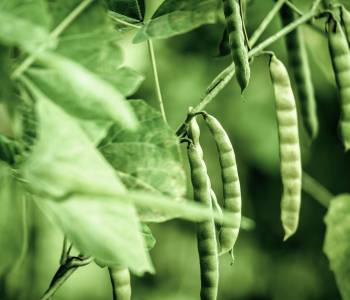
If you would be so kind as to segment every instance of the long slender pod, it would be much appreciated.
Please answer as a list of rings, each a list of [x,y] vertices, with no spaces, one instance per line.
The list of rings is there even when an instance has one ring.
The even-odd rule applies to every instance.
[[[221,169],[221,173],[223,185],[224,203],[224,208],[235,214],[235,219],[234,226],[229,227],[225,226],[221,227],[219,234],[220,251],[220,255],[228,252],[232,250],[237,239],[239,231],[241,219],[241,191],[237,167],[234,150],[229,138],[224,129],[216,118],[208,114],[204,113],[204,117],[209,128],[214,138],[219,155]]]
[[[332,18],[329,18],[328,25],[328,37],[329,47],[334,73],[335,73],[336,81],[340,94],[341,109],[340,124],[341,132],[344,145],[346,151],[350,149],[350,79],[350,52],[345,35],[340,25],[337,21]]]
[[[195,117],[194,116],[191,120],[190,125],[190,129],[188,134],[193,143],[197,148],[197,150],[202,158],[203,160],[203,151],[200,144],[200,128],[197,122]],[[219,213],[220,214],[222,214],[222,210],[218,202],[216,195],[214,191],[211,187],[211,183],[210,180],[209,175],[207,175],[210,186],[210,192],[212,203],[213,210]],[[191,114],[192,107],[190,107],[190,111],[189,111]]]
[[[281,202],[281,219],[285,234],[284,241],[296,232],[299,221],[299,215],[301,200],[301,194],[302,170],[300,148],[298,128],[298,120],[295,100],[288,73],[282,62],[272,55],[270,61],[269,68],[275,96],[275,107],[277,115],[277,123],[279,136],[280,158],[280,164],[283,187],[283,194]]]
[[[350,13],[343,5],[341,8],[341,18],[345,33],[346,33],[346,37],[349,45],[350,45]]]
[[[247,86],[249,82],[250,76],[250,69],[248,56],[248,52],[247,48],[245,44],[245,35],[243,25],[243,19],[242,21],[240,2],[239,0],[223,0],[224,12],[229,39],[230,46],[233,60],[236,66],[237,80],[241,88],[242,93]]]
[[[119,267],[115,267],[113,268],[108,268],[109,273],[112,285],[113,299],[114,300],[130,300],[131,298],[131,288],[130,273],[128,269],[128,268]]]
[[[197,242],[200,262],[201,286],[200,296],[201,300],[213,300],[217,299],[219,275],[218,255],[215,226],[214,219],[202,222],[197,224]],[[199,144],[199,137],[200,133],[198,125],[194,117],[191,121],[189,132],[189,137],[194,141],[188,145],[188,154],[191,171],[191,178],[193,187],[194,197],[195,200],[204,204],[207,206],[212,207],[211,191],[210,181],[207,173],[207,169],[203,159],[203,152]]]
[[[319,126],[317,116],[317,109],[314,89],[311,76],[310,67],[302,31],[298,28],[290,33],[285,38],[289,62],[294,74],[296,85],[296,87],[300,102],[300,110],[304,127],[310,138],[313,139],[317,136]],[[283,25],[286,26],[295,20],[294,12],[286,5],[283,5],[280,12]]]

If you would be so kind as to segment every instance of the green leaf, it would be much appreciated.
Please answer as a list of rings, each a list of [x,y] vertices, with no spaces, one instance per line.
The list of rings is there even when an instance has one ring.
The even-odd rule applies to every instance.
[[[338,286],[342,295],[342,299],[346,300],[350,300],[350,265],[349,261],[350,251],[350,242],[349,238],[350,234],[350,194],[345,194],[339,196],[332,200],[325,220],[327,228],[324,247],[324,251],[329,259],[331,268],[335,275]]]
[[[0,10],[0,43],[9,46],[17,46],[22,48],[27,51],[31,52],[35,52],[39,48],[43,46],[50,47],[54,46],[54,41],[50,36],[47,30],[42,27],[36,25],[26,20],[9,13]]]
[[[108,14],[105,7],[101,1],[94,1],[60,36],[60,42],[56,52],[77,62],[110,83],[122,93],[127,96],[131,95],[139,86],[143,79],[143,77],[134,71],[122,67],[123,59],[122,51],[117,43],[119,37],[113,27],[112,19]],[[57,1],[53,4],[50,4],[53,11],[54,26],[57,26],[81,1]],[[121,4],[118,0],[118,4],[122,10],[124,4],[130,3],[130,1]]]
[[[0,162],[0,240],[1,249],[0,254],[0,276],[10,271],[14,266],[16,262],[20,257],[24,250],[26,238],[24,226],[24,195],[21,188],[14,178],[9,167]]]
[[[141,275],[145,272],[154,272],[152,264],[150,260],[144,239],[141,233],[141,225],[139,224],[136,211],[127,199],[127,195],[119,196],[119,198],[87,195],[73,196],[69,200],[58,202],[47,200],[37,200],[36,202],[46,215],[65,232],[67,236],[77,249],[85,255],[91,256],[95,258],[99,264],[113,266],[121,264],[127,267],[136,274]]]
[[[145,13],[145,4],[144,0],[106,0],[109,9],[112,11],[125,16],[136,20],[143,21]]]
[[[48,30],[51,20],[51,19],[47,9],[47,4],[45,0],[29,0],[31,1],[25,0],[1,0],[0,5],[0,11],[5,11],[13,14],[21,19],[23,19],[37,25],[44,27]]]
[[[153,235],[151,230],[146,224],[142,223],[142,234],[145,240],[147,247],[148,251],[149,251],[155,247],[156,241],[155,237]]]
[[[78,193],[112,195],[126,191],[124,187],[115,174],[113,170],[104,159],[87,137],[77,122],[49,100],[38,90],[33,86],[31,86],[31,91],[36,99],[36,106],[38,122],[38,126],[37,131],[38,139],[31,152],[28,158],[21,167],[22,173],[32,190],[56,198],[63,198],[72,193]]]
[[[104,120],[113,120],[117,122],[122,126],[126,128],[133,129],[136,127],[137,123],[133,110],[121,94],[109,84],[80,65],[68,59],[52,54],[42,54],[40,57],[40,62],[45,65],[48,69],[30,69],[28,72],[29,77],[56,103],[63,107],[66,111],[73,115],[83,119]]]
[[[135,43],[142,42],[148,39],[156,39],[167,38],[184,33],[185,33],[205,24],[212,24],[216,22],[217,18],[219,1],[215,0],[165,0],[152,17],[150,21],[145,24],[135,37],[134,41]]]
[[[141,100],[132,100],[130,103],[134,109],[140,123],[139,129],[133,132],[127,131],[117,125],[112,126],[108,134],[99,147],[100,150],[107,160],[113,166],[117,173],[129,190],[144,190],[163,194],[171,196],[175,201],[180,199],[185,194],[186,178],[181,161],[179,150],[179,144],[178,139],[173,132],[164,121],[160,113],[152,108]],[[164,221],[163,216],[155,211],[141,211],[141,220],[155,222]]]

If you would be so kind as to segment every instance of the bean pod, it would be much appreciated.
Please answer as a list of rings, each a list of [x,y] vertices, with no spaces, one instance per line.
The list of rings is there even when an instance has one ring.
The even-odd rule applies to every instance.
[[[197,241],[200,263],[201,283],[200,300],[216,300],[217,296],[219,275],[218,266],[218,256],[216,240],[215,224],[213,219],[201,222],[197,224]],[[202,157],[202,151],[198,150],[198,146],[191,142],[188,147],[188,154],[191,171],[191,178],[195,200],[211,208],[212,206],[210,190],[211,190],[206,167]],[[194,131],[189,136],[195,136]]]
[[[112,285],[113,299],[114,300],[130,300],[131,298],[131,290],[130,273],[128,269],[129,268],[116,267],[114,268],[109,268],[109,273]]]
[[[328,37],[329,47],[334,73],[335,73],[336,81],[340,93],[341,111],[341,116],[340,125],[342,137],[345,148],[346,151],[350,149],[350,79],[350,52],[345,35],[340,25],[337,21],[332,18],[330,18],[328,22]]]
[[[282,62],[273,55],[271,57],[269,68],[275,96],[275,105],[277,116],[277,123],[279,136],[280,158],[280,164],[283,187],[283,194],[281,202],[281,219],[285,234],[284,240],[288,239],[297,229],[299,221],[299,215],[301,200],[301,189],[302,171],[299,139],[298,126],[298,121],[296,105],[288,73]]]
[[[208,114],[204,114],[206,122],[214,138],[219,155],[221,169],[221,173],[223,185],[224,203],[224,208],[233,213],[234,213],[234,225],[229,227],[225,226],[221,227],[219,234],[220,251],[220,255],[228,252],[232,250],[237,239],[239,231],[241,219],[241,191],[237,167],[234,150],[229,138],[224,129],[216,118]]]
[[[348,44],[350,45],[350,13],[343,5],[341,8],[341,17],[342,23],[344,27],[344,29],[346,36]]]
[[[294,74],[296,85],[296,87],[300,102],[300,110],[304,127],[310,138],[313,139],[318,135],[318,124],[316,102],[313,84],[312,81],[309,62],[302,33],[300,29],[296,29],[290,33],[285,37],[289,62]],[[281,17],[284,27],[295,20],[294,14],[286,4],[281,9]]]
[[[248,56],[248,52],[247,48],[245,44],[245,39],[242,16],[241,17],[240,0],[223,0],[224,12],[229,40],[233,61],[235,63],[236,67],[237,80],[241,88],[242,93],[247,86],[249,82],[250,76],[250,69]]]

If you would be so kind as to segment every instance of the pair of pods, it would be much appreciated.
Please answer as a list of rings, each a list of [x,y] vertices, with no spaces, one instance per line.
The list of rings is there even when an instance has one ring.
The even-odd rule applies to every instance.
[[[238,235],[241,217],[241,194],[235,157],[232,145],[225,131],[217,120],[210,115],[204,114],[204,117],[209,128],[212,133],[218,149],[222,173],[223,184],[225,201],[224,205],[226,209],[234,213],[236,221],[232,227],[221,226],[219,233],[220,252],[218,253],[215,224],[213,219],[208,221],[202,222],[197,224],[197,239],[200,262],[201,282],[201,289],[200,296],[202,300],[215,300],[217,297],[219,274],[218,261],[218,256],[232,250]],[[191,178],[195,200],[204,204],[217,210],[221,209],[217,202],[215,194],[212,190],[206,166],[203,157],[203,152],[199,143],[200,129],[194,117],[191,121],[188,135],[191,140],[188,147],[188,154],[191,171]]]

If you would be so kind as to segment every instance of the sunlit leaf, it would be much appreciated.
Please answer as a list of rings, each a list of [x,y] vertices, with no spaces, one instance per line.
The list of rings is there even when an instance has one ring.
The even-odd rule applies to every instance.
[[[57,198],[61,198],[73,193],[77,193],[113,195],[125,191],[124,187],[115,174],[113,170],[95,148],[83,131],[77,122],[49,100],[39,91],[33,86],[31,90],[37,102],[36,106],[38,118],[38,127],[37,131],[38,139],[35,145],[32,147],[31,154],[22,166],[21,171],[32,189],[39,193],[51,196]]]
[[[102,153],[108,161],[114,168],[127,187],[131,190],[144,190],[168,195],[178,200],[185,194],[186,180],[179,153],[179,144],[178,139],[162,118],[161,114],[141,100],[132,100],[130,103],[134,109],[140,124],[139,129],[133,132],[129,132],[117,125],[113,126],[99,148]],[[141,212],[141,218],[145,221],[152,221],[163,220],[162,216],[154,212]]]
[[[350,250],[350,242],[349,238],[350,234],[350,195],[344,194],[346,195],[341,195],[332,200],[326,219],[327,230],[325,239],[324,250],[330,262],[330,267],[335,274],[337,283],[342,295],[342,299],[346,300],[350,300],[350,266],[349,262]]]
[[[154,272],[153,267],[147,252],[146,246],[136,212],[132,205],[128,201],[126,196],[121,199],[115,199],[112,197],[108,197],[89,195],[82,195],[78,196],[74,196],[67,200],[58,202],[42,199],[36,201],[39,206],[43,211],[55,224],[59,225],[76,247],[85,255],[92,256],[97,260],[99,264],[111,266],[121,264],[127,266],[134,273],[141,275],[145,272]]]
[[[219,2],[216,0],[204,0],[200,1],[194,0],[165,0],[152,17],[137,34],[134,40],[136,42],[142,42],[148,39],[154,39],[167,38],[190,31],[202,25],[215,23],[217,18],[217,11]]]

